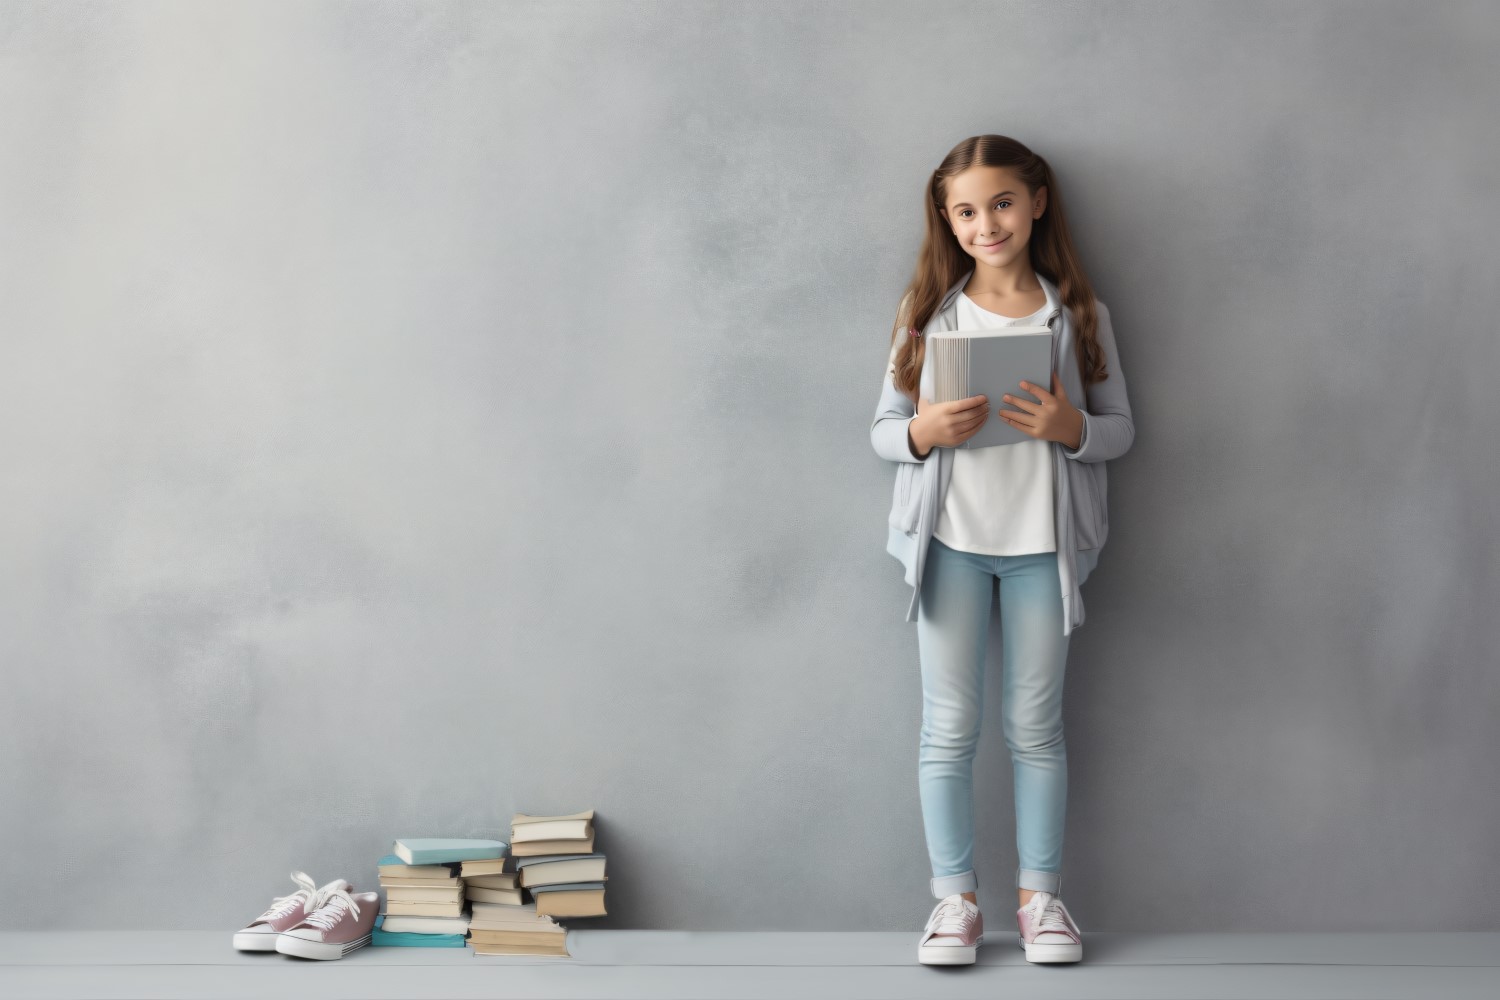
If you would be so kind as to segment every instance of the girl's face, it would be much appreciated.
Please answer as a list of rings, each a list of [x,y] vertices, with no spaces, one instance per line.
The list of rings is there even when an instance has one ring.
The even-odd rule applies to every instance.
[[[975,166],[949,179],[947,191],[947,205],[942,211],[960,247],[976,260],[976,264],[1003,269],[1028,260],[1027,247],[1034,221],[1045,211],[1047,190],[1044,186],[1031,196],[1018,176],[1008,168]]]

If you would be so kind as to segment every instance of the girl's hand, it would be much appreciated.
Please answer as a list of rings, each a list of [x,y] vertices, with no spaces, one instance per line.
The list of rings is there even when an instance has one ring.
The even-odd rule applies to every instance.
[[[1052,375],[1053,389],[1050,393],[1041,387],[1023,380],[1019,383],[1020,388],[1039,398],[1039,402],[1007,394],[1001,397],[1003,401],[1020,407],[1021,411],[997,409],[997,416],[1036,439],[1057,441],[1074,450],[1080,442],[1083,429],[1083,417],[1081,411],[1072,405],[1068,399],[1058,373]]]
[[[991,415],[986,395],[980,394],[959,400],[939,403],[923,398],[918,406],[916,416],[909,428],[913,441],[925,456],[934,446],[954,447],[978,433]]]

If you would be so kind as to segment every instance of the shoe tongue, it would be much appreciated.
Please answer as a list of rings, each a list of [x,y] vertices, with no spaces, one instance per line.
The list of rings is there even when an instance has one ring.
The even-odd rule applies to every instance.
[[[309,905],[316,901],[318,905],[322,905],[324,901],[323,897],[337,890],[342,890],[352,895],[353,888],[351,883],[345,879],[340,878],[331,881],[320,888],[314,901],[310,901]]]

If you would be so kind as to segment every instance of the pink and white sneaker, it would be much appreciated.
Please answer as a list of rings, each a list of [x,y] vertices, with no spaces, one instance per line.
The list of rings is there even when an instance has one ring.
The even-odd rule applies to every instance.
[[[974,964],[977,959],[977,948],[983,941],[983,921],[979,908],[960,894],[952,894],[942,899],[932,911],[918,944],[918,960],[920,964],[937,965],[961,965]]]
[[[1019,940],[1024,949],[1027,960],[1034,963],[1063,963],[1080,961],[1082,957],[1081,932],[1059,898],[1051,892],[1037,891],[1030,898],[1027,904],[1018,909]]]
[[[339,959],[369,943],[379,907],[379,892],[349,893],[352,886],[341,880],[342,886],[329,886],[320,891],[316,907],[306,918],[276,936],[276,949],[279,953],[305,958],[325,960]]]
[[[233,945],[237,950],[275,952],[277,936],[284,930],[293,926],[314,909],[319,890],[313,880],[305,872],[291,872],[291,879],[301,887],[295,892],[285,896],[275,897],[270,907],[247,926],[234,934]]]

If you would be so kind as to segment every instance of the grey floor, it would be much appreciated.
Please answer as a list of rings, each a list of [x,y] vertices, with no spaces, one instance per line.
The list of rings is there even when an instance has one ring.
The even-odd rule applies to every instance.
[[[1014,935],[992,934],[975,966],[940,970],[916,964],[914,932],[693,932],[578,929],[568,931],[569,959],[479,956],[466,949],[364,948],[337,962],[316,962],[275,954],[242,954],[231,948],[231,932],[0,932],[0,998],[240,997],[423,998],[802,998],[1109,998],[1371,998],[1500,998],[1500,933],[1136,934],[1086,932],[1084,962],[1051,966],[1027,964]]]

